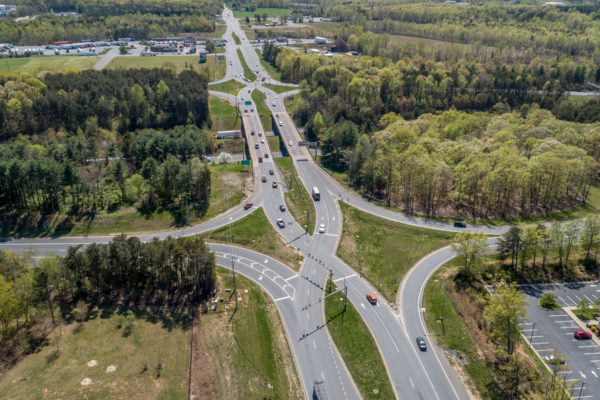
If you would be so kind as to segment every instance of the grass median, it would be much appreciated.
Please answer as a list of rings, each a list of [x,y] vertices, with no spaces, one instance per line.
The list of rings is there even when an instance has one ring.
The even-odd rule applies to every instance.
[[[239,38],[235,32],[232,32],[232,36],[234,41],[236,45],[241,45],[241,42]]]
[[[249,80],[253,82],[254,81],[255,81],[257,77],[255,73],[250,69],[245,60],[241,51],[241,50],[237,49],[237,53],[240,60],[241,61],[244,72],[244,76]]]
[[[306,227],[306,216],[307,208],[309,211],[309,234],[314,233],[316,226],[316,210],[312,198],[304,187],[293,167],[292,160],[288,157],[274,159],[282,174],[288,190],[285,194],[286,205],[291,214],[298,222],[301,226]]]
[[[207,354],[206,363],[199,363],[202,373],[198,384],[204,388],[214,387],[213,395],[204,398],[229,399],[303,399],[303,393],[294,362],[278,311],[272,299],[254,283],[239,274],[235,277],[238,296],[238,310],[233,314],[234,304],[233,292],[225,292],[226,288],[233,288],[231,272],[222,268],[217,268],[217,297],[224,297],[224,302],[219,304],[216,311],[211,311],[199,317],[198,350]]]
[[[265,131],[270,131],[272,127],[271,124],[271,113],[267,107],[264,102],[265,96],[263,93],[258,90],[253,90],[251,97],[254,102],[261,121],[262,126]]]
[[[278,85],[277,85],[266,83],[267,84],[263,84],[263,86],[274,91],[275,92],[279,94],[298,89],[297,88],[297,87]]]
[[[230,243],[230,236],[233,243],[256,251],[265,254],[278,260],[297,271],[300,267],[303,260],[303,256],[295,250],[295,248],[286,242],[278,233],[268,220],[262,208],[259,208],[252,212],[248,209],[249,215],[231,224],[202,235],[211,241],[223,243]]]
[[[212,124],[212,129],[216,131],[229,130],[241,129],[241,116],[236,113],[235,106],[231,105],[228,101],[219,98],[215,96],[209,96],[209,107]]]
[[[207,88],[210,90],[216,91],[237,95],[241,89],[245,87],[245,85],[233,79],[227,81],[215,84],[209,84]]]
[[[340,204],[343,215],[343,232],[337,254],[356,271],[366,277],[390,302],[394,302],[398,286],[407,271],[421,258],[431,252],[453,242],[454,233],[420,228],[395,222],[366,213],[341,202]]]
[[[394,392],[378,348],[369,330],[358,312],[350,302],[347,303],[346,311],[342,313],[344,293],[340,292],[329,297],[325,300],[326,325],[338,349],[360,392],[364,399],[394,399]]]
[[[256,52],[259,57],[261,64],[266,70],[269,76],[273,79],[278,80],[276,81],[281,81],[281,73],[272,65],[267,61],[263,59],[262,55],[262,51],[259,49],[255,49]]]

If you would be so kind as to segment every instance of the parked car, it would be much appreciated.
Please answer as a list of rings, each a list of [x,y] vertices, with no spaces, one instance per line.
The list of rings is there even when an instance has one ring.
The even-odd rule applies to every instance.
[[[252,202],[248,202],[244,205],[243,209],[244,207],[244,210],[246,210],[252,207],[253,205],[253,203]]]
[[[544,356],[544,360],[545,360],[547,364],[553,364],[551,365],[561,364],[565,364],[565,362],[564,358],[560,357],[558,357],[554,354],[552,354]]]
[[[420,336],[416,338],[416,341],[418,346],[421,351],[425,351],[427,350],[427,346],[425,341],[423,337]]]
[[[592,334],[593,333],[582,330],[576,330],[574,333],[574,338],[577,339],[590,339],[592,338]]]
[[[263,182],[266,182],[267,181],[266,176],[263,175],[261,178],[262,183]]]
[[[280,205],[279,208],[281,212],[285,212],[285,210],[286,210],[284,205]]]
[[[278,187],[278,183],[275,181],[272,182],[272,187],[275,188],[277,188]]]
[[[277,219],[277,224],[280,228],[284,228],[285,227],[285,223],[284,223],[283,219]]]
[[[376,296],[370,293],[369,292],[366,296],[367,300],[373,305],[375,305],[377,304],[377,300]]]
[[[466,228],[467,227],[465,223],[461,221],[455,221],[453,224],[454,227],[462,228]]]

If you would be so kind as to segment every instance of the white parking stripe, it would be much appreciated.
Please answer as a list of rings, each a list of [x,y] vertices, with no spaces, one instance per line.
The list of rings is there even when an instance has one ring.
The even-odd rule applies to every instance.
[[[552,321],[555,323],[571,323],[574,321],[570,320],[563,320],[559,321]]]
[[[578,304],[572,299],[568,296],[566,296],[574,305]]]
[[[567,315],[563,314],[555,314],[553,315],[549,315],[549,317],[554,317],[552,318],[557,317],[564,317]]]
[[[590,353],[584,353],[584,355],[595,355],[600,354],[600,352],[594,352]]]
[[[530,344],[535,345],[549,344],[549,342],[533,342]]]
[[[595,345],[587,345],[583,346],[576,346],[579,348],[594,348],[598,346]]]

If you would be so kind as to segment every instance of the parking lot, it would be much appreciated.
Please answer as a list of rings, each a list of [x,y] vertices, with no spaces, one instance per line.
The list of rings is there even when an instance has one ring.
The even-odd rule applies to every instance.
[[[563,309],[551,310],[544,310],[538,303],[542,294],[549,292],[557,296],[557,302],[562,307],[575,307],[581,300],[586,299],[592,303],[600,297],[600,285],[596,282],[590,283],[525,285],[519,286],[526,294],[528,319],[523,321],[520,325],[521,330],[527,341],[550,367],[554,371],[564,379],[572,382],[577,381],[571,394],[572,398],[579,399],[596,398],[595,393],[600,393],[600,348],[591,340],[579,340],[574,338],[574,332],[581,328]],[[566,371],[559,371],[558,367],[549,361],[557,352],[566,359]]]

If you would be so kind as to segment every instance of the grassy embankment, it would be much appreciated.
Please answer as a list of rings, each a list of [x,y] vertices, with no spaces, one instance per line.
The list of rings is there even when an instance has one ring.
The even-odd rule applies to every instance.
[[[279,94],[298,89],[295,87],[289,86],[277,85],[266,83],[263,86],[270,89]]]
[[[232,32],[232,36],[234,41],[236,45],[241,45],[241,41],[235,32]]]
[[[306,214],[308,208],[309,210],[309,234],[314,233],[316,226],[316,213],[314,204],[312,198],[303,185],[295,170],[293,170],[292,158],[286,157],[284,158],[278,158],[274,159],[283,176],[288,190],[285,194],[285,198],[286,206],[294,218],[297,219],[299,224],[304,227],[306,226]],[[292,178],[292,170],[294,175]]]
[[[262,65],[266,70],[271,78],[276,80],[279,81],[281,80],[281,73],[262,57],[262,51],[259,49],[255,50],[259,57],[260,61]]]
[[[225,301],[220,303],[216,312],[211,311],[200,317],[198,334],[200,351],[206,351],[208,365],[200,366],[211,372],[202,374],[203,380],[197,383],[201,385],[215,388],[215,399],[303,399],[303,393],[279,314],[272,299],[255,284],[240,275],[235,276],[238,293],[238,309],[231,319],[235,300],[224,289],[233,287],[231,273],[227,270],[217,267],[217,297],[223,297]]]
[[[356,271],[362,275],[381,291],[388,301],[394,301],[399,284],[407,271],[422,257],[435,250],[452,243],[454,233],[414,227],[374,216],[354,208],[342,202],[340,206],[343,214],[343,232],[337,254]]]
[[[249,215],[240,220],[219,229],[202,234],[211,241],[225,243],[230,243],[230,232],[233,243],[256,251],[267,255],[279,260],[295,270],[299,269],[303,260],[303,256],[296,251],[294,247],[288,244],[278,233],[268,220],[262,208],[254,210],[248,210]]]
[[[21,216],[13,218],[3,218],[0,222],[0,236],[41,236],[64,235],[81,235],[140,232],[150,232],[176,227],[176,214],[168,210],[157,211],[148,216],[134,210],[121,210],[114,212],[103,212],[90,216],[86,215],[77,217],[59,214],[49,216],[45,219],[39,215]],[[236,164],[229,164],[225,173],[222,166],[213,165],[209,166],[211,173],[211,191],[209,208],[204,216],[190,221],[190,225],[214,217],[240,202],[244,196],[243,190],[245,179],[250,179],[249,167]],[[44,220],[48,220],[47,229],[44,229]]]
[[[325,306],[327,327],[350,372],[364,399],[394,399],[394,392],[378,348],[369,330],[358,312],[350,302],[347,303],[346,311],[342,313],[343,309],[343,293],[341,292],[327,298]]]
[[[264,102],[265,96],[263,93],[258,90],[252,90],[251,97],[254,103],[260,118],[264,131],[268,131],[272,130],[271,113]]]
[[[235,106],[231,105],[228,101],[213,96],[209,96],[209,107],[212,124],[212,131],[233,130],[237,130],[241,129],[241,116],[236,114]]]

